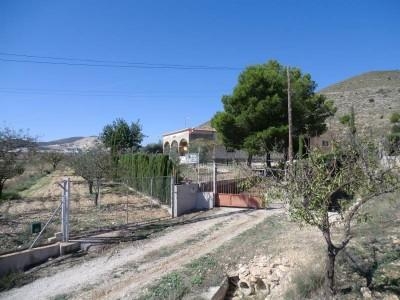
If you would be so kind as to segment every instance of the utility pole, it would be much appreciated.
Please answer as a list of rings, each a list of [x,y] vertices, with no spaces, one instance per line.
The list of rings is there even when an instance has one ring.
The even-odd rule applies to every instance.
[[[290,76],[289,67],[286,68],[287,78],[287,87],[288,107],[288,125],[289,129],[288,144],[288,158],[290,166],[292,165],[293,161],[293,150],[292,131],[292,114],[291,99],[291,95]]]

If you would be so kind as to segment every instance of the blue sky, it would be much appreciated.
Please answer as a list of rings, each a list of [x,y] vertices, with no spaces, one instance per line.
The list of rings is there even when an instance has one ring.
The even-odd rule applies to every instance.
[[[170,0],[124,1],[79,0],[57,1],[30,1],[0,0],[0,127],[8,126],[18,129],[29,129],[30,133],[45,141],[64,137],[98,135],[104,126],[119,117],[129,121],[140,120],[146,137],[144,144],[159,140],[163,133],[200,124],[210,119],[221,108],[221,96],[231,92],[242,69],[249,65],[276,59],[283,64],[299,67],[305,72],[310,73],[320,88],[367,71],[400,69],[400,0],[329,1],[265,0],[232,0],[174,1]],[[32,63],[26,61],[61,61],[55,60],[6,55],[15,54],[109,61],[138,62],[161,64],[223,66],[233,68],[220,70],[144,69],[120,67],[102,67]]]

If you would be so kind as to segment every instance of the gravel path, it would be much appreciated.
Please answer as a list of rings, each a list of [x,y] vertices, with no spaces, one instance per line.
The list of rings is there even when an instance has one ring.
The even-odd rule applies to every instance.
[[[24,286],[0,294],[0,299],[50,299],[58,295],[65,294],[70,295],[74,299],[131,299],[140,292],[142,288],[169,272],[179,268],[185,264],[217,248],[227,241],[264,220],[266,216],[282,212],[281,210],[251,210],[227,209],[216,209],[214,214],[221,214],[211,218],[171,228],[164,235],[141,242],[134,242],[123,247],[116,247],[105,255],[68,268],[48,277],[42,278]],[[172,247],[183,243],[191,239],[191,242],[174,251],[169,256],[152,260],[150,264],[145,262],[144,256],[163,247]],[[193,238],[197,237],[203,233],[202,238],[193,242]],[[212,229],[218,226],[218,230]]]

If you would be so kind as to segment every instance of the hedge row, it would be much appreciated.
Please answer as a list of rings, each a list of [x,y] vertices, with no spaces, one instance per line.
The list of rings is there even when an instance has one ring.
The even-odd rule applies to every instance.
[[[163,203],[169,202],[170,194],[170,178],[173,168],[173,164],[167,155],[156,154],[134,153],[136,154],[125,154],[119,159],[118,168],[120,177],[131,187],[140,192],[159,199]]]

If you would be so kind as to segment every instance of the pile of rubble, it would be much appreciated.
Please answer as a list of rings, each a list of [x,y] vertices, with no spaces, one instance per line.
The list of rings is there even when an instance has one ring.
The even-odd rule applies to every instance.
[[[234,288],[231,292],[230,298],[234,300],[246,298],[246,299],[250,299],[253,297],[259,299],[260,296],[267,297],[264,299],[274,299],[281,298],[291,281],[290,274],[290,270],[295,266],[288,259],[279,257],[275,258],[263,256],[256,256],[246,265],[238,265],[239,268],[237,272],[229,274],[231,283]]]

